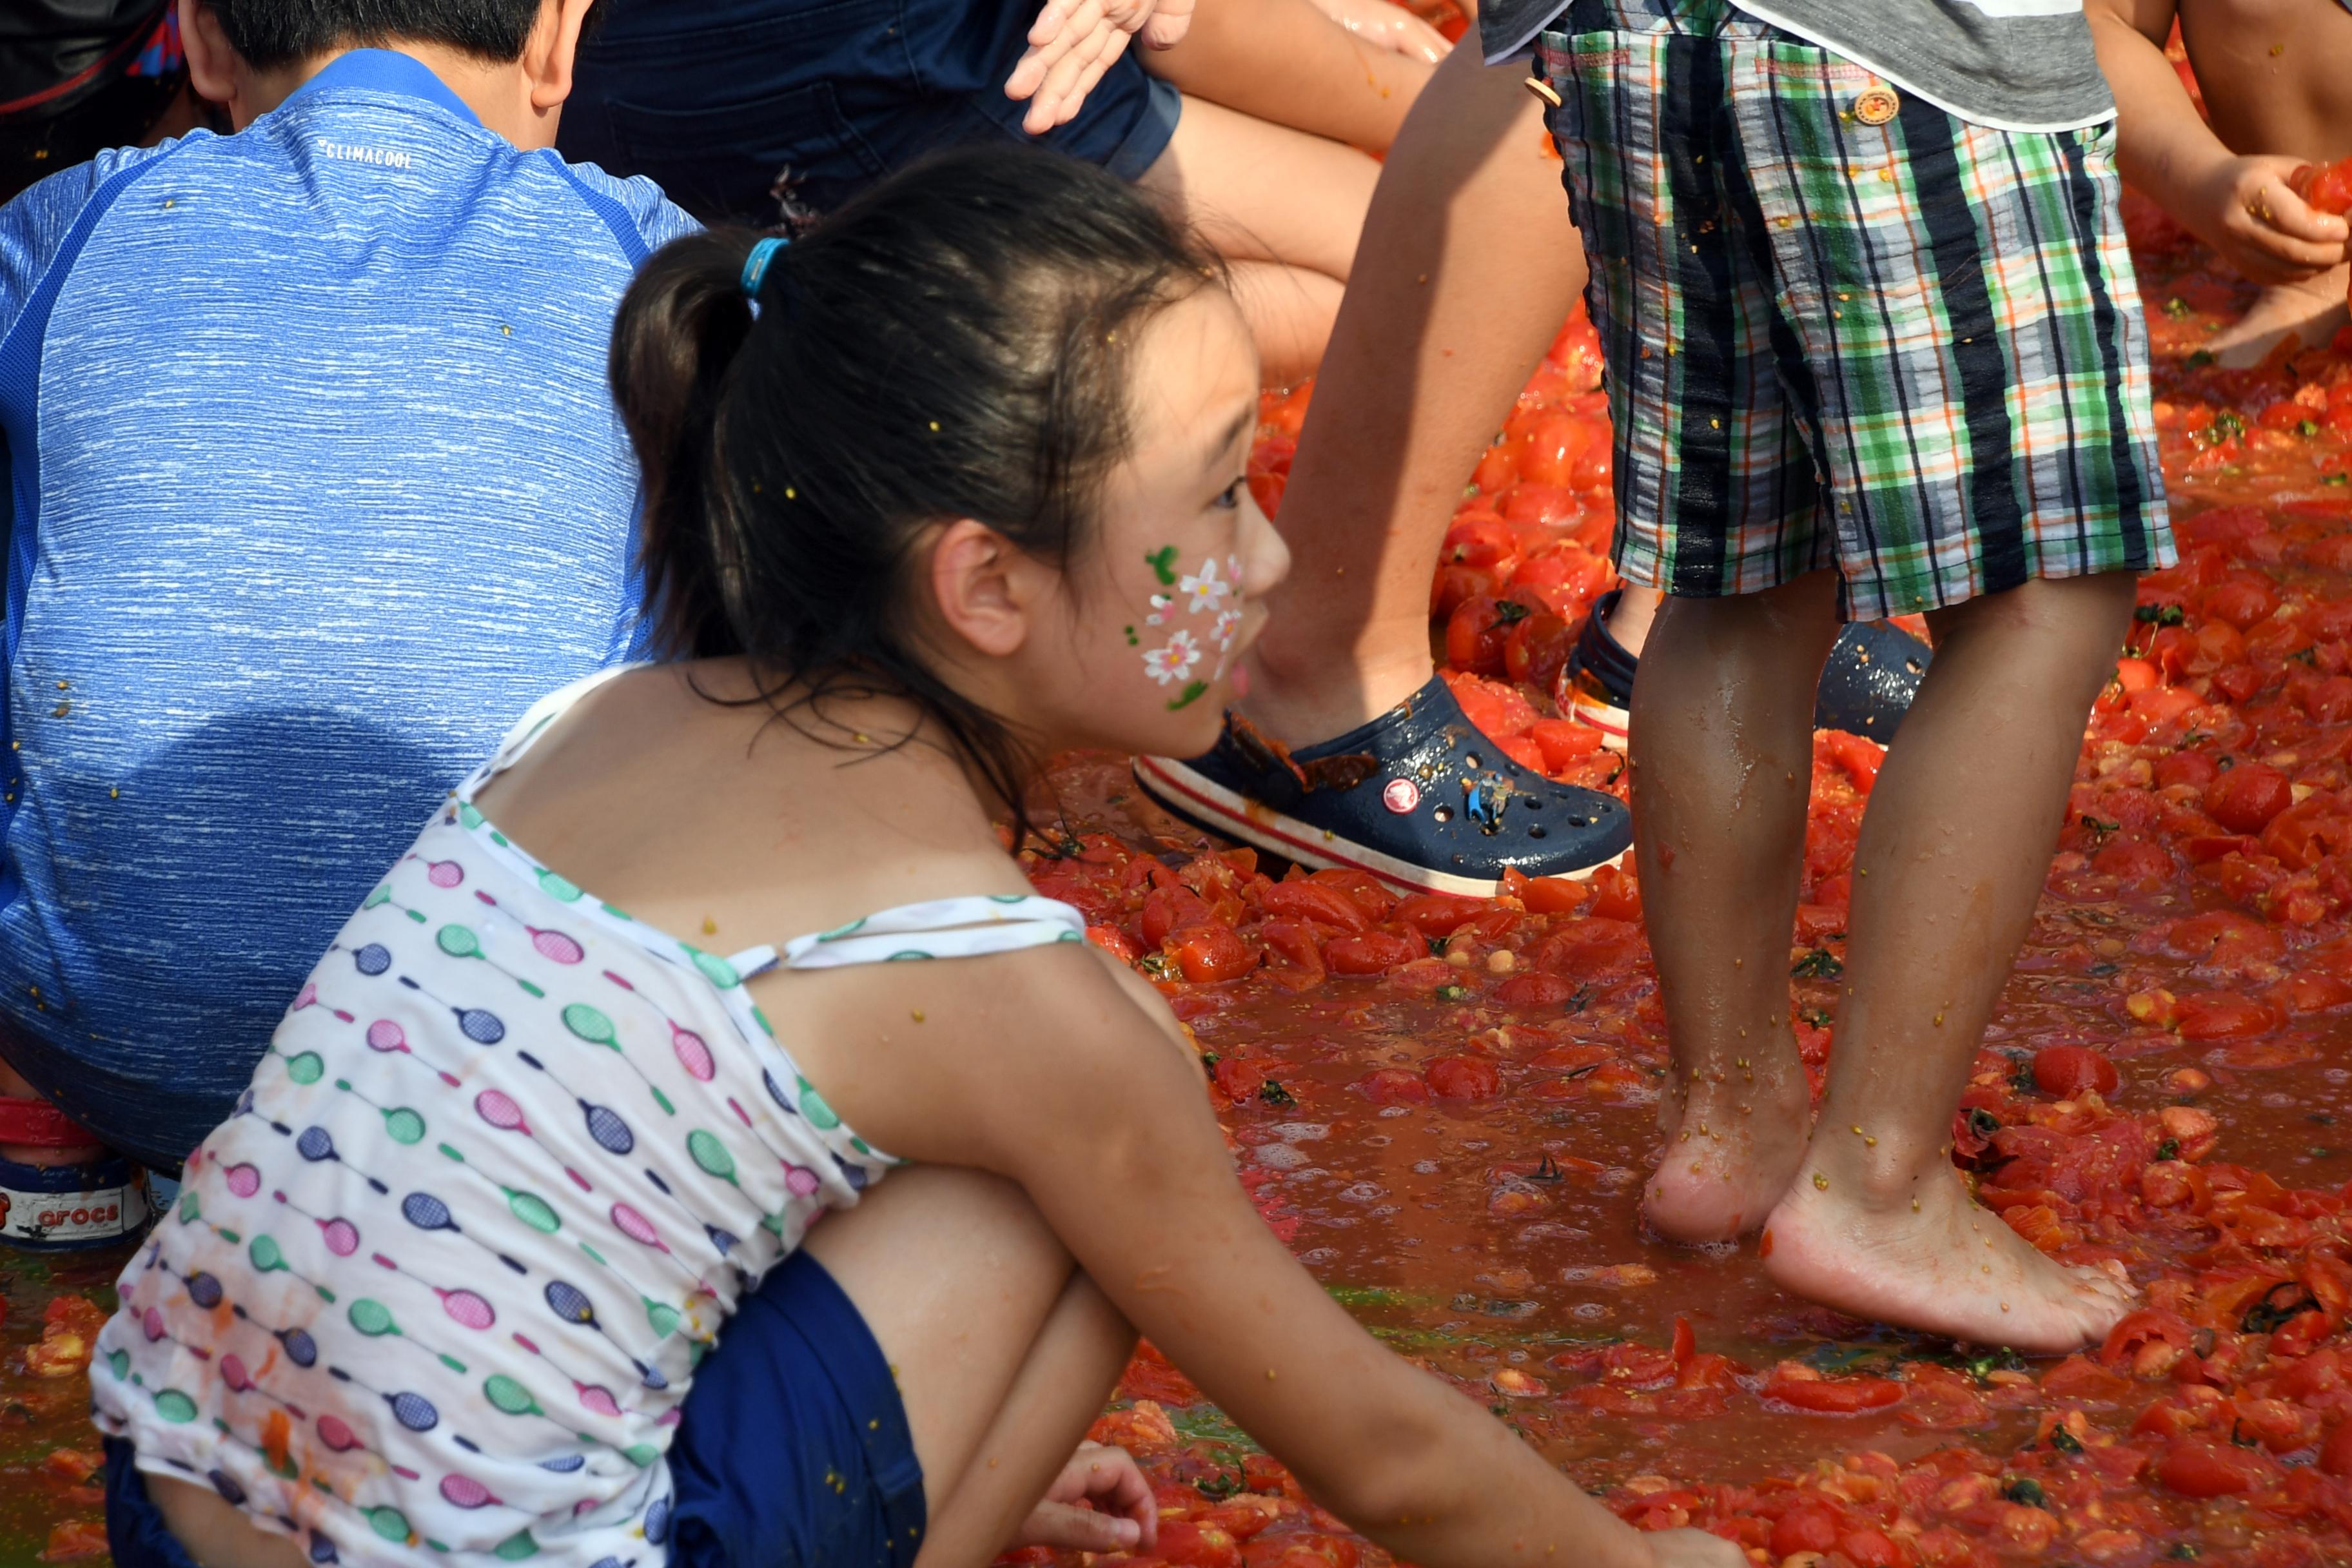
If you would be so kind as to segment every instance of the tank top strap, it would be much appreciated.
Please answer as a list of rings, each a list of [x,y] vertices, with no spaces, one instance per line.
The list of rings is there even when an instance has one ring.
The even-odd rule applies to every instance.
[[[457,800],[470,805],[475,795],[493,779],[518,762],[553,723],[590,693],[618,676],[647,667],[650,661],[636,661],[607,668],[574,681],[540,699],[515,722],[494,753],[455,791]]]
[[[819,969],[904,960],[976,956],[1085,939],[1085,915],[1067,903],[1034,895],[985,895],[946,899],[898,906],[830,930],[793,939],[779,956],[773,948],[753,949],[730,960],[740,973],[751,974],[780,963],[792,969]]]

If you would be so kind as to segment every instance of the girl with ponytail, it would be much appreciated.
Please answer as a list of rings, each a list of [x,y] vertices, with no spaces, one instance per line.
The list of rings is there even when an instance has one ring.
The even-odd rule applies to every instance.
[[[1143,1331],[1332,1509],[1402,1556],[1432,1566],[1740,1564],[1731,1544],[1689,1531],[1636,1535],[1473,1405],[1391,1354],[1349,1319],[1260,1222],[1236,1179],[1181,1028],[1150,984],[1085,942],[1079,910],[1034,895],[996,835],[1045,753],[1076,746],[1187,754],[1206,749],[1286,556],[1244,484],[1259,377],[1248,331],[1209,252],[1109,175],[1039,152],[988,147],[903,172],[793,244],[722,230],[676,242],[643,269],[614,329],[613,392],[645,468],[644,577],[665,658],[543,700],[381,881],[296,997],[236,1115],[188,1159],[183,1200],[126,1273],[92,1373],[121,1566],[530,1561],[570,1568],[980,1565],[1018,1541],[1150,1553],[1158,1511],[1131,1460],[1079,1442]]]

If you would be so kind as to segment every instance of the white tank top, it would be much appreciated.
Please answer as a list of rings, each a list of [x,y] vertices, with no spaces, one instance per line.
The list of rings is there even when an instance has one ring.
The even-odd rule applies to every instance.
[[[296,1536],[315,1563],[535,1562],[572,1568],[664,1560],[671,1496],[665,1455],[695,1369],[740,1297],[793,1249],[823,1210],[845,1207],[898,1162],[856,1136],[796,1068],[741,983],[761,971],[984,953],[1083,938],[1083,918],[1067,904],[1034,897],[954,899],[891,910],[836,930],[720,957],[633,920],[535,861],[474,809],[473,795],[611,671],[545,699],[437,816],[343,929],[278,1027],[236,1112],[188,1159],[181,1198],[119,1280],[122,1307],[100,1334],[92,1375],[97,1426],[135,1444],[142,1471],[209,1483],[262,1526]]]

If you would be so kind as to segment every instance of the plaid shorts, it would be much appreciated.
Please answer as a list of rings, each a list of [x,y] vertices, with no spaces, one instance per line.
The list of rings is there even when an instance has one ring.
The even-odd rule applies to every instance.
[[[1591,263],[1588,301],[1604,352],[1615,436],[1616,563],[1627,580],[1693,597],[1752,593],[1834,565],[1850,620],[1937,608],[2042,578],[2161,567],[2174,561],[2150,410],[2147,331],[2121,222],[2112,125],[2053,133],[2005,132],[1968,123],[1829,51],[1709,0],[1579,0],[1538,44],[1543,70],[1562,101],[1550,114],[1574,217]]]

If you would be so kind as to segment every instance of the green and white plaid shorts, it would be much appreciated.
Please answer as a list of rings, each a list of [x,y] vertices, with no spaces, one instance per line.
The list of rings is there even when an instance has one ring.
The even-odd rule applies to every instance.
[[[1933,609],[2042,578],[2159,568],[2174,562],[2149,401],[2147,334],[2121,222],[2112,125],[2055,133],[2007,132],[1968,123],[1836,55],[1710,0],[1577,0],[1538,52],[1560,103],[1549,118],[1592,276],[1587,298],[1604,351],[1616,447],[1616,564],[1627,580],[1694,597],[1753,593],[1834,565],[1848,619]]]

